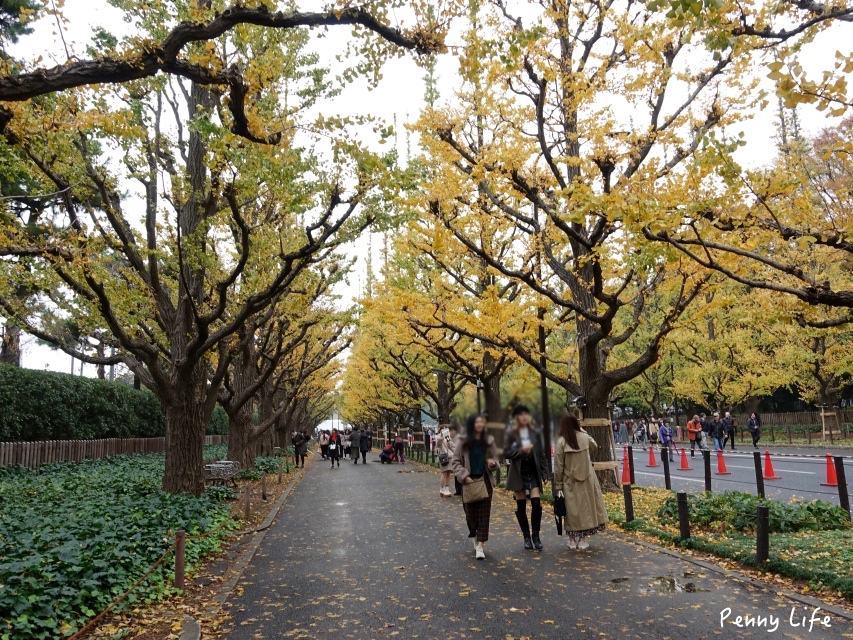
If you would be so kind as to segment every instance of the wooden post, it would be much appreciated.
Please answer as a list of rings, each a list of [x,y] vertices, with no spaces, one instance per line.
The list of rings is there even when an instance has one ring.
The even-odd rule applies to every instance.
[[[283,480],[283,470],[284,460],[280,459],[279,463],[278,478],[278,484],[281,485]]]
[[[663,464],[664,477],[665,483],[665,487],[668,491],[672,489],[671,482],[670,470],[669,465],[670,461],[669,459],[670,451],[669,447],[661,447],[661,460]]]
[[[711,466],[710,451],[706,449],[702,451],[704,467],[705,483],[705,491],[709,493],[712,491],[711,476]]]
[[[683,541],[690,538],[689,513],[687,495],[684,491],[677,493],[677,501],[679,521],[680,536],[680,540]]]
[[[756,535],[756,565],[762,568],[769,558],[769,507],[763,505],[757,506]]]
[[[853,521],[853,513],[851,513],[848,489],[846,479],[843,456],[834,456],[834,464],[836,472],[839,496],[840,506],[846,510],[850,516],[851,521]]]
[[[250,516],[250,488],[247,484],[244,488],[244,507],[243,516],[244,520],[248,520]]]
[[[763,499],[765,496],[765,490],[764,481],[761,463],[761,453],[758,451],[754,451],[753,454],[754,460],[754,464],[757,488],[758,495]]]
[[[633,451],[632,446],[628,445],[627,449],[628,451],[629,470],[630,476],[630,481],[631,485],[636,484],[635,475],[635,469],[633,455]]]
[[[622,484],[625,505],[626,523],[632,522],[634,519],[634,514],[632,494],[632,488],[630,484]]]
[[[792,444],[792,432],[790,424],[788,424],[787,426],[786,424],[787,434],[788,444]]]
[[[176,535],[175,562],[175,587],[183,591],[185,583],[185,556],[186,534],[184,530],[179,530]]]
[[[267,499],[266,482],[266,473],[262,471],[261,484],[261,494],[262,500],[266,501]]]

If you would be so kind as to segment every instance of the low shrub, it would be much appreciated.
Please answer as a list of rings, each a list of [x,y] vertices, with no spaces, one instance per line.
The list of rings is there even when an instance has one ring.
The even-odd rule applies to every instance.
[[[167,494],[161,488],[164,459],[162,455],[118,456],[103,460],[53,464],[30,470],[17,469],[0,478],[0,611],[0,639],[5,640],[38,640],[68,637],[120,595],[155,562],[174,541],[176,530],[183,529],[190,536],[206,533],[225,523],[216,533],[202,539],[187,541],[187,566],[192,567],[203,556],[218,548],[231,525],[227,501],[231,492],[211,491],[199,497]],[[174,563],[172,555],[119,607],[132,607],[136,602],[157,600],[171,591]]]
[[[718,494],[708,494],[688,495],[688,504],[691,524],[716,531],[748,531],[754,529],[756,520],[757,506],[762,505],[768,506],[770,531],[776,533],[809,530],[832,530],[850,527],[849,517],[845,510],[840,507],[824,501],[799,502],[787,504],[776,500],[766,499],[739,491],[729,491]],[[673,524],[678,522],[677,501],[676,496],[672,495],[665,500],[656,514],[663,524]]]

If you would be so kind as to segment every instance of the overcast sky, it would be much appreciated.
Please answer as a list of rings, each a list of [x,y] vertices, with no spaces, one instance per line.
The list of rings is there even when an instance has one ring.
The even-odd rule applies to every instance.
[[[383,70],[383,78],[376,89],[370,91],[363,83],[347,86],[339,99],[325,107],[329,113],[368,113],[383,118],[390,124],[396,119],[400,129],[398,139],[401,156],[405,155],[407,134],[402,130],[405,122],[414,120],[423,106],[423,72],[410,56],[390,61]],[[66,62],[65,46],[71,50],[71,54],[83,58],[94,26],[99,25],[118,35],[126,32],[128,25],[121,19],[121,13],[102,0],[66,0],[63,11],[66,21],[63,26],[65,44],[59,36],[55,18],[45,18],[35,25],[35,33],[22,39],[10,52],[16,57],[34,59],[41,55],[43,67]],[[776,151],[772,141],[776,114],[775,100],[771,105],[743,127],[748,144],[739,151],[739,159],[744,165],[754,167],[768,163]],[[801,54],[801,61],[806,69],[829,68],[836,49],[850,50],[843,40],[845,29],[838,28],[820,38],[820,44],[812,45]],[[24,367],[68,372],[71,364],[69,356],[35,344],[33,339],[25,337],[22,362]],[[348,250],[360,260],[348,286],[339,291],[347,301],[358,295],[365,279],[365,260],[368,244],[366,236]],[[313,45],[326,63],[335,68],[334,56],[342,50],[350,30],[345,27],[332,31],[334,37],[315,39]],[[438,70],[442,100],[451,99],[456,81],[457,64],[452,56],[440,56]],[[826,125],[827,119],[810,107],[799,110],[804,131],[808,136]],[[381,238],[373,237],[374,270],[378,270]],[[300,2],[299,6],[309,10],[318,10],[324,2]],[[95,376],[95,367],[85,364],[84,375]],[[736,135],[738,131],[730,131],[726,134]]]

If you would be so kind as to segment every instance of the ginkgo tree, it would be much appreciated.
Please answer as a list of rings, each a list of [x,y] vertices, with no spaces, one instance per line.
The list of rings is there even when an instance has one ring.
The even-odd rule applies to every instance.
[[[372,36],[353,45],[363,54],[349,73],[354,80],[400,48],[434,50],[441,29],[417,26],[407,34],[387,24],[389,2],[375,1],[353,10],[342,3],[322,13],[275,13],[265,6],[223,8],[214,3],[117,3],[138,30],[122,41],[100,35],[93,60],[76,60],[48,71],[1,60],[2,161],[5,166],[23,166],[34,183],[26,197],[44,201],[46,214],[27,222],[8,206],[0,210],[0,306],[12,323],[90,363],[123,361],[160,397],[167,419],[167,455],[163,487],[170,492],[202,492],[202,436],[233,357],[231,342],[248,321],[282,297],[306,269],[335,263],[334,249],[384,215],[379,203],[393,186],[388,161],[366,149],[350,134],[346,120],[310,114],[334,89],[316,59],[304,51],[309,35],[300,26],[362,25]],[[102,358],[78,352],[52,332],[40,311],[45,308],[59,318],[73,317],[86,332],[101,330],[118,350],[115,356]],[[268,268],[260,278],[246,268],[264,260]],[[38,295],[22,298],[13,288],[19,284]],[[313,153],[314,145],[330,149],[328,160]]]
[[[669,244],[705,268],[718,272],[743,285],[792,296],[805,304],[799,315],[804,322],[824,326],[849,322],[853,305],[853,286],[849,267],[853,246],[849,240],[852,220],[849,197],[853,183],[853,166],[850,154],[853,143],[853,120],[848,118],[837,126],[828,128],[802,150],[783,150],[770,167],[745,170],[733,159],[731,145],[719,143],[709,145],[708,153],[718,155],[719,179],[727,185],[725,193],[718,202],[699,208],[673,208],[644,230],[650,240]],[[826,307],[837,309],[834,314],[825,314]]]
[[[468,32],[466,54],[460,57],[462,84],[456,103],[427,111],[418,123],[434,178],[425,186],[424,205],[451,232],[465,250],[482,258],[489,267],[527,287],[534,306],[557,311],[544,314],[542,321],[571,324],[576,340],[572,376],[543,362],[539,341],[517,344],[516,354],[582,401],[585,418],[608,418],[607,402],[613,389],[641,374],[658,360],[664,340],[686,308],[697,298],[708,276],[675,252],[645,242],[640,229],[663,212],[682,206],[698,207],[717,196],[714,159],[699,152],[715,130],[738,123],[753,100],[750,52],[737,42],[715,60],[705,48],[703,27],[693,22],[679,26],[643,4],[630,2],[606,7],[594,2],[532,4],[481,1],[476,26]],[[634,359],[616,365],[610,355],[646,326],[648,338]],[[652,295],[665,304],[661,314],[647,313]],[[479,231],[490,226],[494,231],[487,235]],[[606,430],[595,433],[603,442]]]

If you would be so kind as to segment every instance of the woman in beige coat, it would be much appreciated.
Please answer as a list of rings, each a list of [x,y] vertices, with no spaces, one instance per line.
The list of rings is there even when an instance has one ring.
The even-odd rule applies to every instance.
[[[560,420],[560,433],[555,446],[555,466],[553,488],[555,496],[564,495],[567,513],[565,527],[569,548],[585,549],[589,546],[586,538],[604,529],[607,522],[607,516],[600,486],[590,458],[590,451],[597,451],[597,444],[580,426],[578,419],[573,415],[565,414]]]

